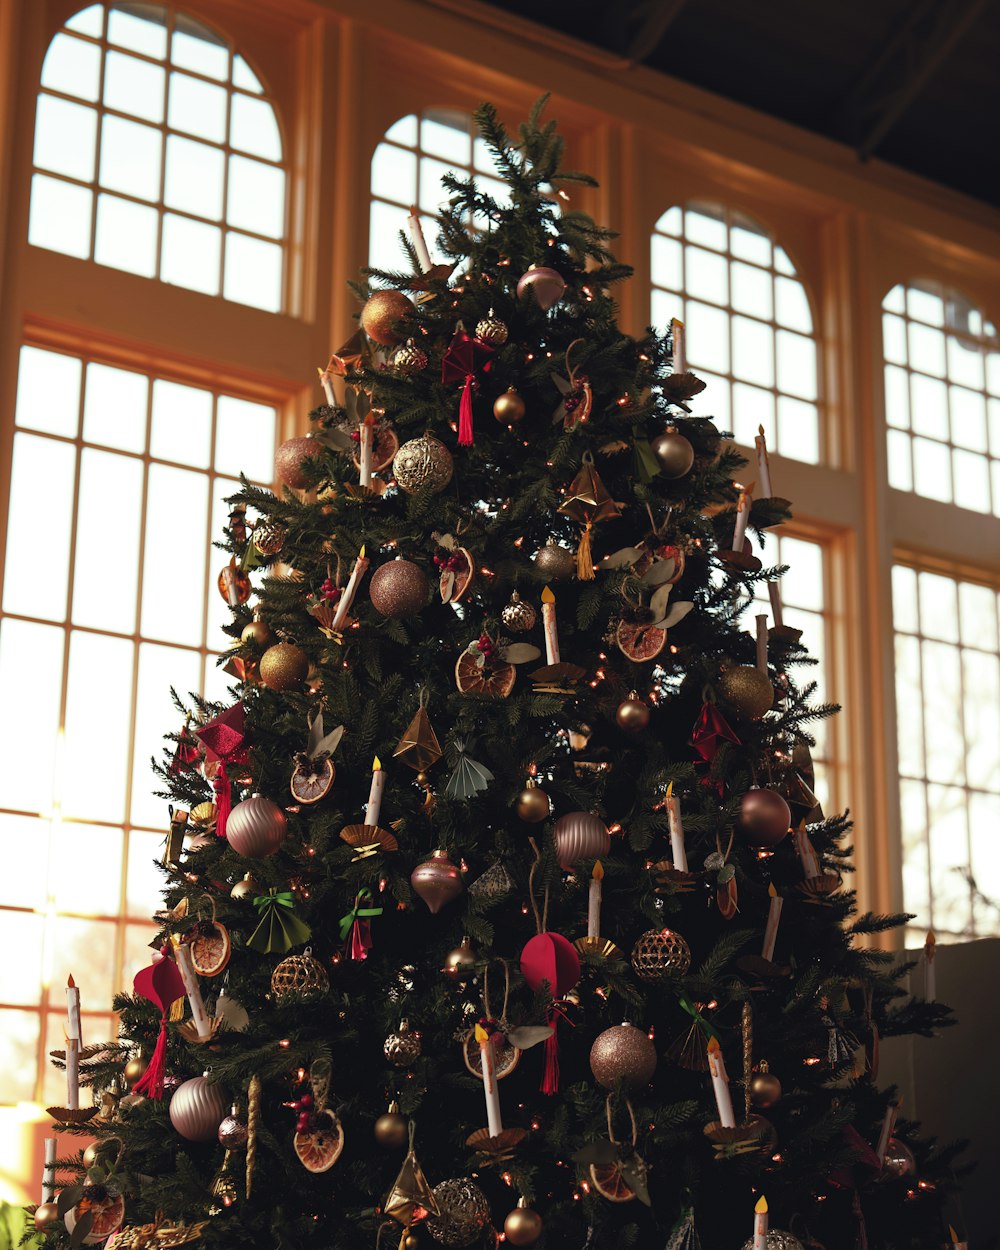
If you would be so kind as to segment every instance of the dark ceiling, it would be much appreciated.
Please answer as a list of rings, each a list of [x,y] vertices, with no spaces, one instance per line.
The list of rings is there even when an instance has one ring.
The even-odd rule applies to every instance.
[[[528,18],[617,55],[852,146],[863,160],[871,155],[994,205],[1000,204],[1000,0],[840,0],[832,5],[810,0],[538,0],[491,0],[494,7]]]

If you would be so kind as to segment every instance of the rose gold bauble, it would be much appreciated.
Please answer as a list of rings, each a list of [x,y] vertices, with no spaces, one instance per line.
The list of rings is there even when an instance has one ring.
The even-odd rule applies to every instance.
[[[553,828],[553,837],[559,863],[565,872],[578,860],[599,858],[606,855],[610,848],[610,834],[604,822],[591,812],[579,811],[565,814],[558,819]]]
[[[233,850],[248,858],[264,858],[276,852],[284,840],[287,829],[287,819],[281,808],[271,800],[259,794],[254,795],[234,806],[226,822],[226,838]]]
[[[46,1233],[56,1225],[60,1219],[57,1204],[53,1202],[47,1202],[39,1205],[34,1212],[33,1219],[35,1229],[40,1233]]]
[[[751,719],[759,719],[772,707],[774,696],[774,691],[768,676],[755,667],[739,665],[730,667],[723,672],[718,680],[718,688],[724,700],[743,715]]]
[[[413,313],[414,306],[410,299],[402,292],[397,290],[387,290],[374,292],[366,302],[361,314],[361,325],[368,337],[383,346],[393,346],[403,341],[405,335],[394,330],[395,323],[402,321]]]
[[[883,1172],[889,1176],[897,1179],[915,1174],[916,1168],[916,1161],[909,1147],[898,1138],[890,1137],[886,1147],[883,1164]]]
[[[590,1064],[595,1078],[603,1086],[610,1089],[621,1079],[628,1088],[638,1088],[645,1085],[651,1080],[657,1064],[656,1049],[646,1033],[627,1022],[605,1030],[594,1040],[590,1055]]]
[[[230,891],[230,897],[235,900],[249,900],[261,894],[262,888],[259,882],[248,871],[242,879],[234,884]]]
[[[309,661],[304,651],[293,643],[281,642],[269,647],[264,653],[259,664],[260,681],[271,690],[279,693],[300,688],[308,675]]]
[[[421,567],[411,561],[399,558],[378,567],[370,579],[369,594],[373,606],[384,616],[392,618],[404,618],[414,616],[426,605],[430,589],[429,579]]]
[[[526,409],[524,400],[514,387],[510,387],[507,391],[498,396],[493,405],[493,413],[498,422],[508,424],[515,424],[521,421],[525,415]]]
[[[557,271],[549,267],[532,265],[520,279],[517,286],[517,296],[522,299],[530,292],[539,306],[545,311],[550,310],[562,297],[566,290],[566,283]]]
[[[787,835],[791,820],[790,810],[784,798],[774,790],[761,788],[748,790],[742,797],[737,827],[742,839],[751,846],[761,848],[771,848],[779,844]]]
[[[575,557],[572,551],[555,543],[548,543],[535,553],[534,562],[536,568],[549,577],[555,580],[565,580],[573,576],[576,565]]]
[[[464,888],[459,868],[449,860],[447,851],[439,849],[433,852],[431,856],[416,867],[411,874],[411,884],[414,890],[425,903],[434,915],[445,905],[459,896]]]
[[[428,432],[418,438],[412,439],[402,445],[393,460],[393,476],[399,488],[410,494],[425,488],[433,493],[441,492],[451,481],[454,469],[452,456],[446,446]]]
[[[444,959],[441,971],[450,979],[463,984],[474,975],[477,962],[477,957],[468,937],[463,937],[461,944],[448,952]]]
[[[306,460],[321,457],[323,450],[322,446],[311,434],[287,440],[279,446],[275,460],[276,473],[280,481],[290,487],[297,489],[305,489],[309,487],[312,479],[305,471],[304,466]]]
[[[551,808],[549,796],[535,781],[529,781],[517,797],[515,804],[516,811],[519,818],[528,823],[538,823],[548,818]]]
[[[533,1245],[542,1233],[543,1221],[536,1211],[527,1206],[526,1201],[522,1198],[515,1209],[508,1214],[504,1223],[504,1232],[507,1242],[511,1245],[519,1247]]]
[[[629,732],[639,732],[647,728],[650,720],[650,707],[633,691],[618,707],[616,713],[616,721],[621,728]]]
[[[669,479],[675,479],[685,476],[694,464],[694,450],[688,439],[671,426],[667,429],[652,439],[650,445],[659,466],[661,475]]]
[[[377,1144],[385,1149],[395,1150],[401,1149],[408,1144],[408,1125],[405,1117],[400,1114],[397,1102],[391,1102],[386,1112],[377,1119],[374,1126],[374,1134]]]
[[[220,1144],[228,1150],[238,1150],[243,1148],[247,1145],[249,1134],[248,1124],[238,1116],[235,1105],[231,1110],[230,1114],[223,1118],[217,1130],[217,1138]]]
[[[782,1093],[781,1081],[772,1073],[765,1068],[759,1072],[755,1073],[751,1080],[751,1100],[754,1106],[764,1109],[771,1107],[780,1100]]]
[[[174,1093],[169,1105],[169,1116],[174,1129],[189,1141],[210,1141],[216,1138],[219,1126],[227,1112],[226,1100],[219,1085],[210,1083],[206,1075],[185,1081]]]
[[[148,1059],[143,1055],[137,1055],[127,1062],[123,1071],[123,1077],[130,1088],[136,1084],[144,1074],[148,1066]]]

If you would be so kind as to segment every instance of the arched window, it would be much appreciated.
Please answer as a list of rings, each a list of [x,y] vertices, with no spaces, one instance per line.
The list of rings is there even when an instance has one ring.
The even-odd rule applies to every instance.
[[[674,317],[685,322],[687,362],[710,386],[692,405],[692,411],[715,416],[722,427],[731,429],[740,443],[751,446],[759,426],[763,426],[769,446],[783,455],[816,464],[820,456],[818,353],[809,298],[787,253],[760,224],[742,212],[717,205],[693,202],[669,209],[657,222],[651,241],[652,323],[665,328]]]
[[[449,171],[475,176],[480,187],[502,204],[507,201],[507,187],[496,178],[493,159],[487,146],[478,134],[471,116],[462,110],[445,108],[429,108],[418,114],[409,114],[391,126],[375,150],[371,170],[371,197],[369,247],[369,263],[372,267],[391,270],[401,267],[397,233],[404,228],[412,205],[423,214],[436,214],[442,201],[441,177]]]
[[[170,5],[124,2],[90,5],[70,18],[51,41],[43,65],[36,114],[29,234],[31,244],[273,312],[283,309],[287,183],[282,140],[274,105],[245,59],[219,34]]]
[[[993,324],[964,295],[937,282],[924,280],[894,286],[883,301],[883,347],[889,478],[891,487],[1000,517],[1000,339]]]

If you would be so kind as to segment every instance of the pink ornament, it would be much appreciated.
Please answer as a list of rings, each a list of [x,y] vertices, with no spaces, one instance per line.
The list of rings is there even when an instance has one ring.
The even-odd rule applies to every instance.
[[[227,822],[226,836],[230,845],[237,853],[249,858],[264,858],[276,852],[283,842],[287,829],[287,819],[281,808],[271,800],[259,794],[254,795],[233,807]]]
[[[172,1125],[180,1135],[191,1141],[208,1141],[216,1139],[219,1127],[227,1113],[226,1101],[220,1085],[210,1083],[206,1075],[185,1081],[175,1092],[169,1104],[169,1113]]]
[[[411,874],[411,884],[414,890],[426,904],[434,915],[445,905],[459,896],[464,888],[460,871],[456,865],[451,862],[446,851],[438,848],[431,856],[416,867]]]
[[[517,296],[524,299],[528,292],[533,293],[536,302],[543,311],[548,311],[561,299],[566,289],[566,283],[557,271],[549,267],[532,265],[520,279],[517,286]]]
[[[604,822],[592,813],[579,811],[565,814],[554,823],[553,834],[558,861],[564,871],[568,871],[577,860],[600,858],[607,855],[610,848],[610,834]]]
[[[521,952],[520,963],[522,975],[531,990],[537,992],[546,981],[553,997],[561,998],[578,983],[581,973],[580,959],[576,949],[570,941],[557,932],[546,931],[530,939]]]

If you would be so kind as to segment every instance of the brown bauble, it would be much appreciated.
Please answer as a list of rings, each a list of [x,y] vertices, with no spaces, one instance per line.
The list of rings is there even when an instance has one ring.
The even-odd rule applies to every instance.
[[[648,727],[650,719],[650,707],[632,691],[627,698],[618,706],[616,713],[616,720],[619,726],[626,731],[635,733],[640,732]]]
[[[529,780],[524,788],[519,794],[516,800],[515,806],[518,817],[528,823],[538,823],[548,818],[551,808],[549,796],[536,782]]]
[[[760,719],[772,706],[774,698],[774,691],[768,676],[754,666],[737,665],[726,669],[717,681],[719,692],[728,704],[741,714],[751,719]]]
[[[403,618],[415,616],[426,604],[430,590],[429,579],[420,566],[409,560],[398,558],[379,567],[372,576],[369,588],[369,595],[373,605],[380,614],[391,618]]]
[[[56,1202],[46,1202],[39,1205],[34,1212],[33,1221],[36,1231],[40,1233],[46,1233],[61,1221]]]
[[[590,1064],[595,1078],[604,1087],[610,1089],[620,1080],[629,1088],[640,1088],[650,1081],[656,1068],[657,1058],[655,1047],[646,1032],[626,1022],[608,1029],[598,1035],[593,1044],[590,1055]]]
[[[394,330],[395,323],[402,321],[413,313],[414,306],[410,299],[400,290],[386,290],[373,293],[366,302],[361,314],[361,326],[369,338],[383,346],[395,346],[404,340],[405,334]]]
[[[576,562],[573,552],[558,544],[549,542],[535,553],[534,560],[535,567],[547,577],[556,580],[565,580],[571,578],[575,572]]]
[[[543,1222],[538,1213],[526,1205],[522,1199],[516,1208],[509,1213],[504,1223],[504,1233],[508,1243],[517,1247],[533,1245],[538,1239],[543,1229]]]
[[[374,1126],[374,1135],[377,1144],[386,1150],[396,1150],[401,1149],[408,1144],[408,1126],[406,1118],[400,1113],[397,1102],[391,1102],[386,1112],[377,1119]]]
[[[433,914],[437,913],[441,908],[458,897],[464,890],[460,869],[448,858],[447,850],[439,849],[434,851],[430,857],[417,865],[411,874],[410,881],[414,890]]]
[[[771,1107],[780,1100],[782,1093],[781,1081],[772,1073],[765,1069],[753,1075],[751,1081],[751,1100],[754,1106],[764,1109]]]
[[[271,690],[279,693],[299,689],[306,678],[309,670],[309,661],[305,653],[295,643],[281,642],[269,647],[260,660],[259,671],[261,682]]]
[[[297,489],[307,489],[311,484],[312,479],[304,470],[305,461],[322,456],[323,447],[311,434],[290,439],[281,444],[276,454],[275,467],[279,480],[288,486]]]
[[[524,418],[526,410],[525,402],[515,387],[510,387],[507,391],[498,396],[493,405],[493,413],[498,422],[508,424],[516,424]]]
[[[248,644],[253,644],[262,648],[270,647],[274,640],[273,632],[268,624],[263,619],[256,617],[245,626],[241,634],[241,642]]]
[[[659,465],[661,475],[669,479],[675,479],[685,476],[692,468],[694,461],[694,450],[690,441],[673,427],[668,428],[652,439],[650,446]]]
[[[747,791],[741,801],[737,827],[742,839],[751,846],[757,848],[774,848],[787,836],[791,820],[790,810],[784,798],[772,789],[760,788]]]
[[[140,1054],[132,1058],[126,1064],[123,1071],[123,1075],[126,1082],[131,1089],[142,1077],[145,1073],[149,1062],[146,1056]]]

